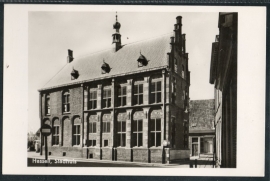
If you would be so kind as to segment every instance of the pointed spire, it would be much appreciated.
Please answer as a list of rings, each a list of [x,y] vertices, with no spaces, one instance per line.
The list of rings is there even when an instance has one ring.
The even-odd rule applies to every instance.
[[[117,18],[117,10],[116,13],[116,23],[118,21]]]

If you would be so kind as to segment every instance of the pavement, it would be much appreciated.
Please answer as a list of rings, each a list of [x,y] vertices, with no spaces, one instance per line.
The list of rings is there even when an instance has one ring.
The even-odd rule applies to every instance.
[[[196,157],[190,157],[190,160],[184,160],[168,164],[152,163],[131,162],[119,161],[102,160],[92,159],[78,158],[64,157],[48,156],[49,162],[48,166],[53,167],[161,167],[166,168],[170,167],[185,168],[190,168],[191,164],[195,169],[195,162],[197,162],[197,168],[213,168],[213,156],[211,155],[200,155],[200,158]],[[45,165],[47,164],[43,163],[45,159],[45,155],[40,155],[40,153],[37,153],[33,151],[32,152],[28,152],[28,166],[32,167],[33,166],[47,166]]]

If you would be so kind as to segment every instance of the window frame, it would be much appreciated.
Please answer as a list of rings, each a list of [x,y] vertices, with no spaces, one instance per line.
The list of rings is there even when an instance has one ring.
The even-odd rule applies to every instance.
[[[158,103],[162,103],[162,80],[160,79],[152,79],[150,87],[150,103]],[[160,90],[158,90],[158,83],[160,83]],[[159,99],[158,95],[160,94],[160,101],[158,102],[158,97]],[[154,84],[154,88],[153,90],[152,84]]]
[[[89,98],[88,105],[88,109],[96,109],[97,107],[97,89],[90,89],[89,92]],[[95,93],[93,94],[95,94],[95,98],[93,98],[93,95],[91,98],[91,94]]]
[[[119,107],[122,106],[126,106],[127,104],[127,86],[123,86],[119,85],[117,89],[118,89],[117,92],[118,94],[117,99],[117,103]],[[125,94],[123,93],[125,92]],[[125,105],[124,103],[125,101]],[[125,88],[125,91],[124,90]]]
[[[143,119],[136,119],[132,121],[133,124],[132,125],[133,129],[132,134],[132,146],[135,147],[143,147]],[[141,145],[139,145],[139,136],[141,133]],[[141,130],[139,130],[139,122],[141,122]],[[134,126],[136,123],[137,130],[135,130],[135,126]],[[135,141],[135,136],[136,138],[136,144]]]
[[[107,120],[104,120],[102,123],[102,133],[110,133],[111,122]]]
[[[150,147],[160,147],[161,145],[162,137],[161,133],[162,135],[162,131],[161,127],[162,127],[161,123],[161,118],[151,118],[150,120],[150,124],[154,123],[153,122],[153,121],[155,122],[154,125],[155,125],[154,128],[156,129],[152,130],[150,129],[154,127],[151,125],[150,126],[149,130],[150,134],[151,141],[150,142]],[[158,140],[157,141],[157,134],[160,134],[160,142],[158,146],[157,142]],[[159,120],[160,122],[160,130],[157,130],[157,120]],[[152,134],[156,135],[155,136],[155,139],[154,143],[156,144],[152,145],[152,140],[153,142],[152,138]]]
[[[112,91],[111,88],[104,88],[103,90],[102,103],[102,107],[105,108],[110,108],[111,106],[112,95]],[[108,93],[109,91],[109,95],[108,97]]]
[[[88,130],[89,128],[88,133],[98,133],[97,132],[97,121],[89,121]],[[95,126],[94,127],[94,125],[95,125]],[[91,132],[91,130],[92,130],[92,131]],[[95,129],[95,132],[94,131]]]
[[[50,94],[47,94],[45,97],[45,111],[46,115],[50,115]]]
[[[132,94],[133,98],[133,105],[140,105],[144,104],[144,97],[143,99],[144,95],[144,92],[143,83],[142,82],[134,84],[133,91],[133,96]],[[140,87],[142,87],[142,92],[140,92]],[[142,99],[141,100],[142,102],[140,103],[140,95]]]
[[[63,113],[70,113],[70,94],[69,90],[65,91],[64,90],[62,97],[62,103],[63,109]]]
[[[52,145],[55,146],[59,146],[60,142],[59,144],[60,132],[60,125],[55,125],[53,122],[52,133]]]
[[[126,120],[122,121],[124,120],[120,121],[117,121],[117,146],[120,147],[126,147]],[[125,130],[123,132],[123,122],[125,126]],[[120,131],[119,128],[119,124],[121,125],[120,127]],[[120,141],[119,139],[120,136]]]
[[[72,131],[72,146],[80,146],[81,144],[81,139],[80,141],[81,137],[81,124],[74,124],[73,122]]]

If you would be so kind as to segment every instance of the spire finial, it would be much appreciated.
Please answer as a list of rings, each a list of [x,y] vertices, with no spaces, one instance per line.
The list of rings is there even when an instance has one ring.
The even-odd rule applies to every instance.
[[[117,18],[117,10],[116,13],[116,23],[118,21]]]

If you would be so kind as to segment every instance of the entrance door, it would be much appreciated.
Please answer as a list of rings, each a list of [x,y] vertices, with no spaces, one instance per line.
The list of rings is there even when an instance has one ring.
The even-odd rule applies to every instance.
[[[198,156],[198,144],[192,144],[192,156]]]

